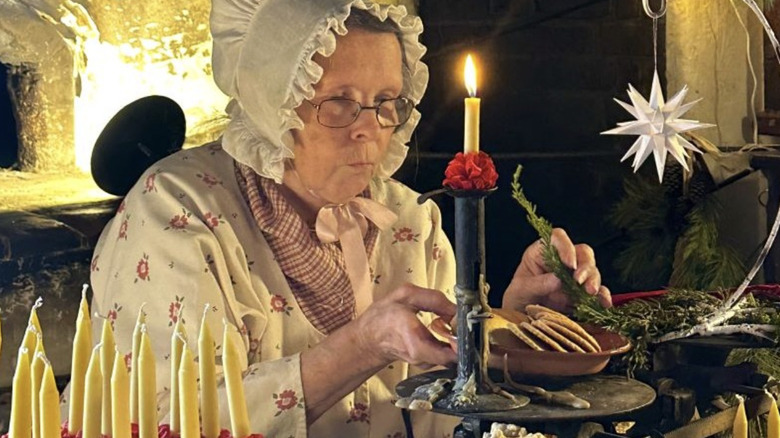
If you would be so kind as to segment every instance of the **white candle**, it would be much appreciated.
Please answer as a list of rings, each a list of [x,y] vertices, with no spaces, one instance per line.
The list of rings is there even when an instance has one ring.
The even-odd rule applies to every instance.
[[[198,363],[199,367],[200,385],[201,397],[200,398],[202,425],[202,433],[205,438],[218,438],[220,433],[219,418],[219,409],[216,376],[216,366],[215,361],[216,351],[213,338],[207,320],[207,316],[210,305],[206,304],[201,323],[198,343],[199,355]]]
[[[238,333],[235,327],[225,320],[224,325],[222,353],[223,370],[224,372],[233,438],[246,438],[250,433],[250,431],[246,401],[244,394],[242,375],[240,364],[239,351],[233,339]]]
[[[131,438],[130,412],[128,404],[129,396],[129,377],[123,355],[117,350],[115,354],[111,377],[112,419],[112,438]]]
[[[30,409],[31,405],[31,369],[28,351],[23,347],[19,349],[17,364],[12,383],[12,399],[9,429],[9,438],[30,438],[32,430],[32,421]]]
[[[31,366],[31,390],[32,438],[41,438],[41,427],[42,421],[41,402],[39,397],[45,369],[47,365],[41,335],[37,334],[37,342]]]
[[[100,438],[102,418],[101,412],[102,406],[102,396],[103,380],[100,362],[100,343],[92,351],[92,355],[87,369],[85,387],[83,420],[83,438]]]
[[[141,331],[141,339],[139,351],[138,372],[139,429],[139,438],[158,438],[156,387],[156,363],[150,339],[144,325]]]
[[[86,298],[87,285],[82,290],[82,296],[76,323],[76,332],[74,337],[71,368],[70,397],[68,425],[69,433],[73,435],[82,430],[84,395],[85,378],[90,359],[92,344],[91,323],[88,304]]]
[[[180,422],[181,438],[201,438],[201,434],[198,411],[198,397],[197,374],[196,368],[192,354],[186,344],[183,347],[178,374],[179,384]]]
[[[767,418],[767,438],[780,438],[780,414],[778,411],[778,406],[776,401],[773,397],[770,407]]]
[[[136,323],[133,332],[131,358],[130,383],[130,401],[131,423],[139,424],[139,398],[138,389],[139,385],[138,370],[138,363],[141,341],[142,328],[146,321],[146,315],[143,310],[146,303],[143,303],[139,309]]]
[[[180,308],[171,339],[171,376],[170,399],[170,430],[174,435],[178,435],[180,431],[180,423],[181,419],[180,410],[179,385],[179,380],[178,375],[182,352],[186,339],[186,332],[182,321]]]
[[[55,380],[53,371],[50,363],[44,359],[45,366],[42,378],[40,393],[39,394],[41,418],[41,436],[44,438],[59,438],[61,435],[61,422],[59,402],[59,395]]]
[[[479,137],[480,115],[480,99],[476,97],[477,87],[476,69],[473,62],[471,55],[468,55],[465,63],[464,76],[465,82],[469,95],[465,100],[464,135],[464,154],[474,153],[475,154],[479,152]]]
[[[110,319],[104,318],[103,323],[101,340],[100,361],[103,385],[102,386],[102,409],[101,432],[102,435],[110,436],[112,429],[112,421],[111,417],[112,413],[111,405],[112,401],[111,392],[111,379],[116,351],[116,344]]]

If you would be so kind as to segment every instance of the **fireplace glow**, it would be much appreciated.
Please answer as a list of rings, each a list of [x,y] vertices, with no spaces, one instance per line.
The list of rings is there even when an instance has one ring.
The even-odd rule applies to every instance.
[[[99,33],[91,20],[85,26],[84,19],[66,18],[61,21],[78,35],[74,48],[78,78],[74,110],[76,166],[88,173],[91,153],[96,139],[111,117],[127,104],[142,97],[155,94],[171,98],[183,108],[186,117],[188,138],[206,122],[218,118],[227,103],[227,97],[220,92],[211,78],[211,40],[188,46],[183,45],[183,34],[172,32],[161,40],[139,39],[116,45],[101,41]],[[147,27],[156,27],[157,23],[146,23]],[[183,9],[182,14],[187,16],[187,11]]]

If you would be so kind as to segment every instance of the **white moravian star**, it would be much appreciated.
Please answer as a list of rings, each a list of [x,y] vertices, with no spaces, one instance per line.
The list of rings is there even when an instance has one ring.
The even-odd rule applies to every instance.
[[[688,91],[687,85],[668,101],[665,102],[657,71],[655,71],[649,101],[645,99],[633,86],[629,84],[628,94],[633,106],[614,98],[614,100],[631,114],[636,120],[618,123],[618,127],[602,132],[602,134],[617,135],[638,135],[639,137],[622,158],[621,162],[634,155],[633,166],[635,173],[652,152],[654,157],[659,178],[662,182],[667,153],[671,154],[683,167],[687,172],[688,166],[685,159],[689,157],[686,149],[700,153],[701,151],[679,134],[684,132],[716,126],[712,124],[679,118],[702,99],[685,104],[682,103]]]

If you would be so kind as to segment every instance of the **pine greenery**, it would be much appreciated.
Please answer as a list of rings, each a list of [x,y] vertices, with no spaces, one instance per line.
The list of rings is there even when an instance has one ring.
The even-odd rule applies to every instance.
[[[718,309],[725,301],[727,293],[715,294],[692,288],[670,288],[667,293],[657,298],[645,300],[633,300],[619,307],[605,308],[580,285],[573,278],[571,270],[563,264],[556,250],[551,244],[552,224],[536,213],[536,206],[526,198],[519,181],[523,166],[518,166],[513,176],[512,195],[525,211],[528,222],[538,233],[544,246],[543,257],[548,269],[560,279],[564,289],[575,305],[575,319],[594,324],[627,337],[632,342],[633,348],[620,358],[620,363],[614,365],[614,369],[632,375],[635,371],[650,369],[650,341],[665,334],[693,327]],[[722,249],[713,246],[710,240],[716,238],[704,235],[714,231],[706,213],[711,210],[702,207],[701,218],[695,214],[688,231],[680,237],[683,242],[702,240],[714,248],[711,253],[697,254],[690,243],[677,245],[682,260],[692,260],[691,272],[678,270],[680,276],[701,275],[711,272],[730,272],[722,267],[709,265],[712,259],[722,255]],[[757,309],[732,318],[731,324],[744,323],[771,324],[780,327],[780,312],[771,306],[764,305],[749,295],[747,307]],[[780,350],[776,349],[750,350],[751,361],[756,361],[769,375],[780,376]],[[651,229],[656,225],[651,219],[645,222],[639,217],[638,228]],[[712,274],[708,282],[726,281]],[[625,210],[619,210],[617,214],[634,217]],[[627,183],[627,191],[634,190],[638,187]],[[641,191],[636,191],[633,196],[638,202]],[[674,246],[662,242],[659,246]],[[727,275],[737,275],[735,271]],[[654,196],[651,190],[650,199]],[[717,288],[709,290],[724,290]],[[780,338],[780,329],[777,334]]]

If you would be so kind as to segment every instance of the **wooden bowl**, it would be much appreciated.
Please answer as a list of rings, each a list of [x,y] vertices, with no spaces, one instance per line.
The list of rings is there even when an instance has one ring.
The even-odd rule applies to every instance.
[[[584,329],[594,337],[601,347],[601,352],[589,353],[546,351],[539,351],[531,349],[507,329],[500,327],[508,321],[518,322],[528,318],[525,314],[504,309],[493,309],[498,316],[489,321],[493,328],[491,333],[489,367],[503,371],[505,354],[507,358],[507,368],[513,374],[552,376],[577,376],[595,374],[603,370],[612,356],[625,353],[630,350],[631,344],[626,338],[618,334],[593,325],[581,324]],[[457,338],[449,324],[440,317],[431,322],[430,328],[436,335],[450,343],[453,350],[457,350]]]

